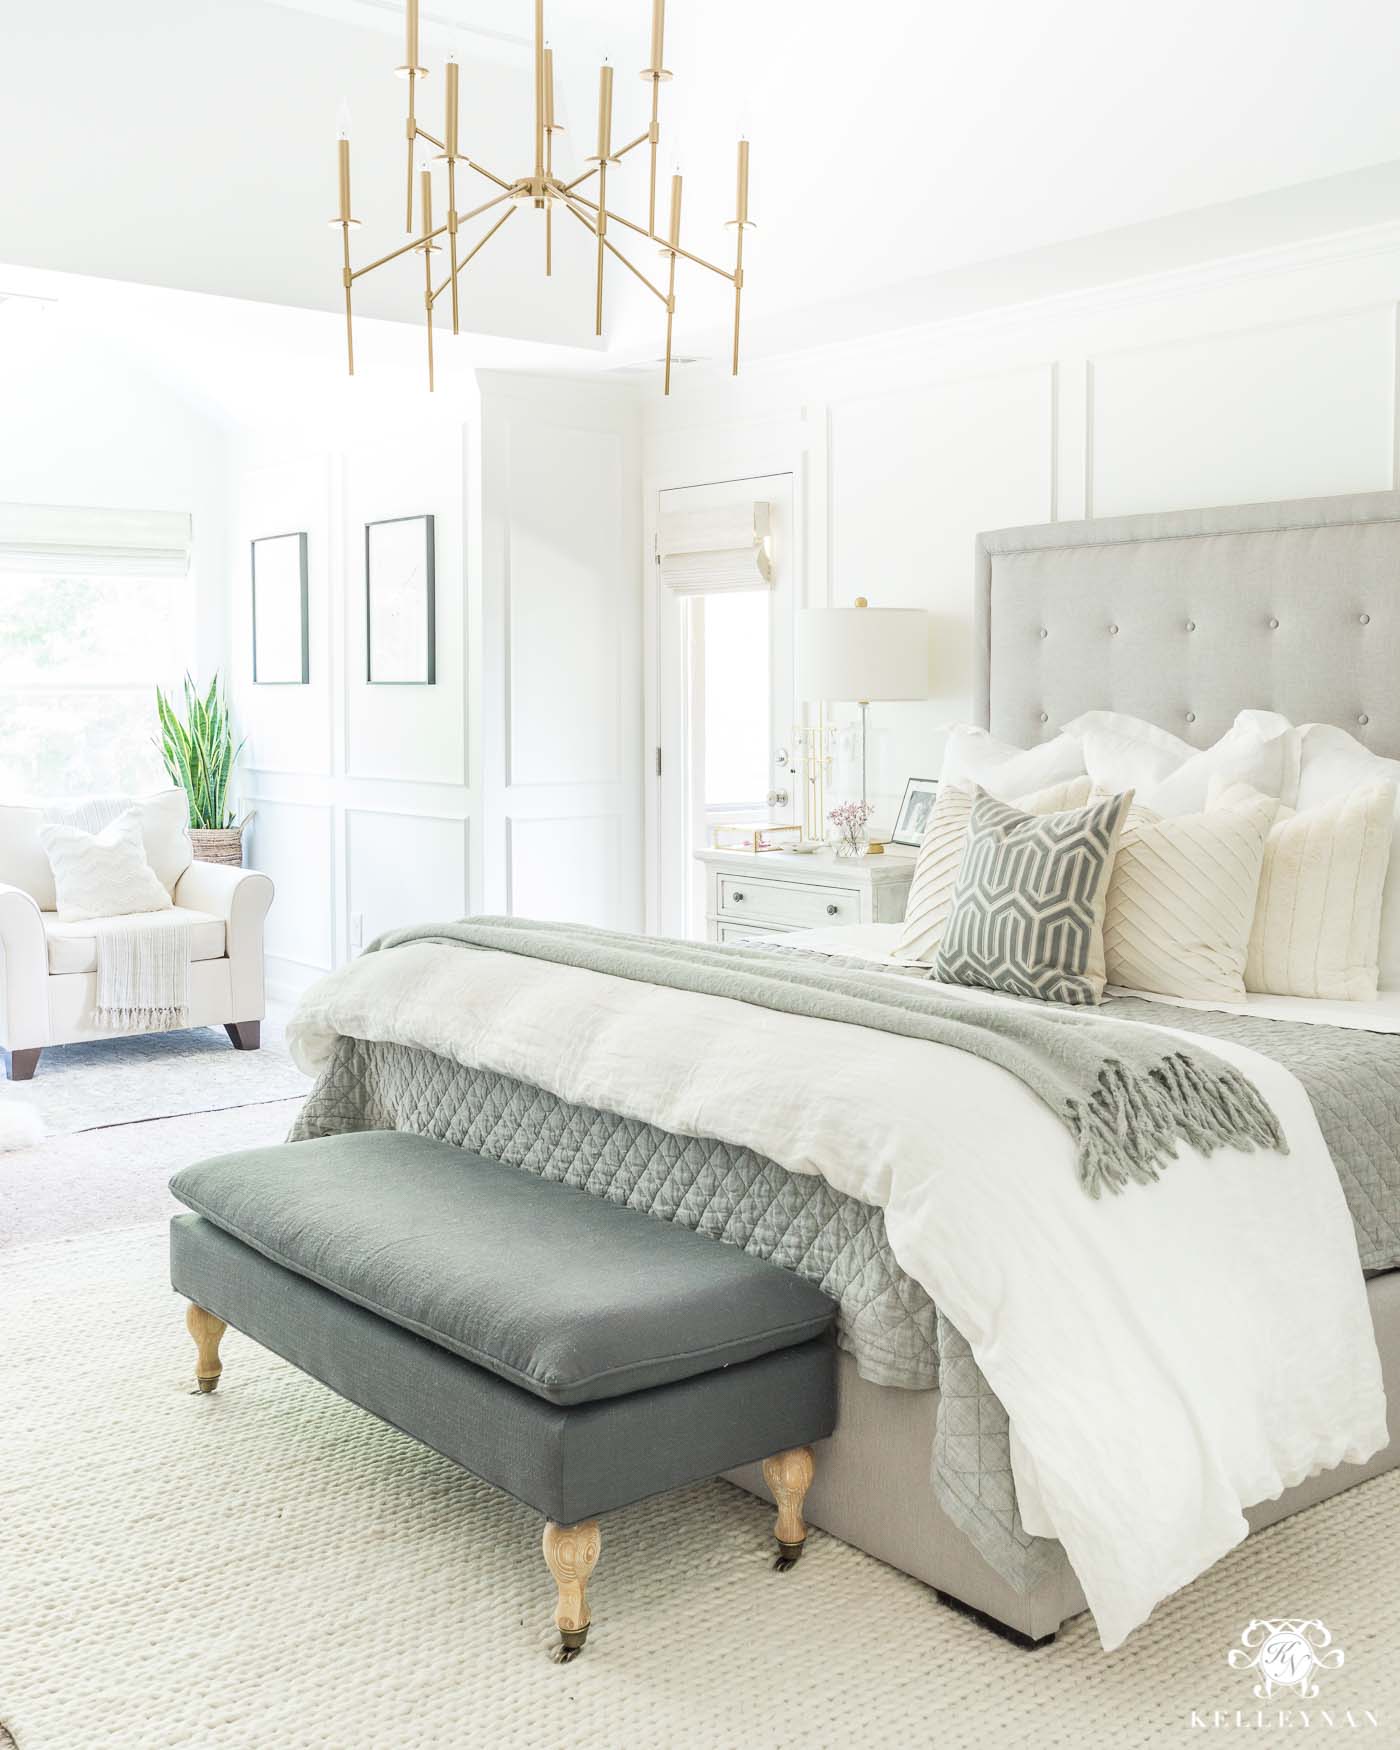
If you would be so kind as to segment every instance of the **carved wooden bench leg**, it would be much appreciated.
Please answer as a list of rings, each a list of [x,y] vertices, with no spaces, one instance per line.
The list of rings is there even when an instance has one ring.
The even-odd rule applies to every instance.
[[[807,1528],[802,1516],[802,1508],[815,1474],[815,1459],[811,1448],[804,1446],[787,1450],[764,1460],[762,1466],[764,1478],[778,1506],[775,1533],[779,1552],[773,1564],[776,1571],[782,1572],[792,1567],[801,1556],[807,1534]]]
[[[221,1375],[222,1367],[219,1355],[219,1343],[227,1327],[226,1323],[193,1303],[187,1306],[186,1321],[187,1327],[197,1346],[197,1381],[199,1392],[210,1393],[214,1391]]]
[[[552,1521],[546,1522],[543,1535],[543,1551],[546,1562],[556,1582],[558,1594],[555,1622],[561,1633],[561,1644],[553,1655],[555,1663],[566,1663],[577,1657],[585,1644],[591,1619],[587,1598],[587,1586],[600,1554],[600,1531],[596,1520],[588,1520],[569,1526],[561,1526]]]

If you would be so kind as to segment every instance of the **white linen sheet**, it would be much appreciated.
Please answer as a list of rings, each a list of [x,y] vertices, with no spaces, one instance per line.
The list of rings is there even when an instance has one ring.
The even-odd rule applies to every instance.
[[[1069,1132],[1020,1082],[992,1064],[945,1046],[503,954],[418,943],[361,958],[308,990],[287,1034],[295,1060],[311,1074],[327,1064],[337,1035],[410,1044],[547,1088],[560,1097],[687,1134],[730,1140],[882,1208],[895,1258],[961,1329],[1015,1429],[1016,1480],[1027,1526],[1063,1541],[1108,1650],[1119,1645],[1156,1605],[1247,1536],[1243,1509],[1339,1462],[1363,1462],[1387,1441],[1380,1370],[1350,1214],[1306,1095],[1290,1073],[1251,1052],[1213,1040],[1210,1048],[1242,1067],[1272,1105],[1289,1140],[1289,1154],[1222,1152],[1208,1160],[1184,1148],[1158,1184],[1091,1201],[1080,1191]]]
[[[1208,1001],[1181,998],[1108,985],[1101,1011],[1111,1017],[1113,997],[1152,1001],[1176,1007],[1306,1024],[1331,1026],[1383,1033],[1400,1032],[1400,990],[1382,990],[1374,1000],[1358,1002],[1252,993],[1242,1002]],[[805,931],[785,932],[768,938],[775,945],[870,960],[919,977],[923,970],[892,958],[903,927],[897,923],[827,927]],[[993,1001],[1018,1001],[1025,1000],[987,991],[979,994]],[[761,931],[754,931],[753,942],[764,941]],[[940,986],[943,990],[962,992],[962,987]]]

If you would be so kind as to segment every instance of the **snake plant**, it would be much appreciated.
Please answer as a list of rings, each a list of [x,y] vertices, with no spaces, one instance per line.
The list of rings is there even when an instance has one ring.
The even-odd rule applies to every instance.
[[[226,698],[220,695],[217,672],[206,694],[201,697],[188,673],[184,679],[184,722],[160,688],[156,689],[161,735],[160,749],[172,781],[186,792],[190,828],[206,830],[231,829],[236,822],[227,802],[231,771],[244,743],[234,745]]]

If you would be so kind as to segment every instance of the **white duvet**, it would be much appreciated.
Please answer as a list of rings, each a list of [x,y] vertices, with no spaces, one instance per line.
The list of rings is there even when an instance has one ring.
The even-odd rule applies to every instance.
[[[1242,1509],[1333,1465],[1363,1462],[1387,1441],[1384,1392],[1351,1219],[1306,1094],[1288,1071],[1254,1053],[1214,1040],[1210,1048],[1242,1068],[1274,1108],[1291,1145],[1289,1155],[1183,1152],[1157,1184],[1092,1201],[1079,1189],[1068,1132],[1023,1085],[1000,1068],[941,1045],[511,956],[424,943],[363,957],[309,990],[288,1032],[294,1057],[311,1074],[327,1063],[337,1035],[414,1045],[542,1086],[566,1100],[750,1148],[883,1209],[894,1256],[956,1324],[1011,1417],[1015,1482],[1026,1529],[1062,1540],[1107,1648],[1116,1647],[1155,1607],[1247,1535]]]

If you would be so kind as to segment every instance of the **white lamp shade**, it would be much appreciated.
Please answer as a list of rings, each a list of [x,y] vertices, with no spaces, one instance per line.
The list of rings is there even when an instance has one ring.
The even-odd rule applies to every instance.
[[[929,696],[928,617],[924,610],[858,607],[846,609],[800,609],[797,614],[797,688],[800,699],[811,701],[870,701],[923,700]]]

